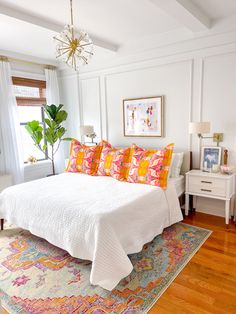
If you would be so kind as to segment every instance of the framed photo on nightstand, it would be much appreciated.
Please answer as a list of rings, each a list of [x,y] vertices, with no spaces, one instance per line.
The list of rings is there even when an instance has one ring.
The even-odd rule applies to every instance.
[[[212,169],[213,165],[215,165],[220,166],[221,162],[221,147],[202,147],[201,156],[201,170],[208,170]]]

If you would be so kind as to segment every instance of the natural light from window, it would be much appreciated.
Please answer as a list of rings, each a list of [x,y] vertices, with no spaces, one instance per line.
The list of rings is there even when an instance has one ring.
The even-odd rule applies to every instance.
[[[36,106],[18,106],[18,110],[19,114],[21,129],[21,136],[23,144],[24,157],[24,161],[28,161],[27,160],[31,155],[35,157],[38,161],[39,160],[45,159],[45,155],[34,145],[33,141],[28,133],[25,128],[26,123],[29,121],[36,120],[41,121],[43,127],[42,118],[42,107]]]
[[[14,85],[14,90],[16,98],[17,97],[24,97],[35,98],[39,98],[40,96],[39,92],[39,88],[34,87],[22,86]]]
[[[45,94],[46,86],[45,81],[35,80],[30,79],[26,78],[13,77],[13,83],[14,91],[16,98],[20,123],[21,132],[21,136],[23,145],[24,161],[27,162],[28,158],[31,156],[35,157],[38,160],[43,160],[47,159],[47,153],[45,154],[42,152],[35,146],[33,141],[29,134],[25,128],[26,124],[30,121],[35,120],[39,121],[43,128],[45,129],[44,116],[43,106],[46,102]],[[42,140],[42,145],[44,144]]]

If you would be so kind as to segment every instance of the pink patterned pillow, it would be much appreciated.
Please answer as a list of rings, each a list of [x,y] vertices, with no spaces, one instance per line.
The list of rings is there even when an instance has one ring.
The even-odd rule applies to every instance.
[[[97,174],[101,176],[111,176],[116,179],[119,180],[125,180],[127,175],[129,163],[128,165],[131,149],[130,148],[124,149],[119,149],[113,148],[107,145],[105,145],[102,150]]]
[[[97,173],[98,166],[103,145],[105,145],[109,146],[110,144],[104,141],[100,142],[97,146],[90,147],[83,144],[76,140],[72,140],[70,150],[70,156],[67,168],[66,169],[67,172],[82,172],[91,175],[96,175]]]
[[[128,176],[127,181],[133,183],[139,183],[148,184],[156,186],[161,186],[161,180],[162,172],[164,168],[164,164],[165,150],[148,150],[135,146],[132,156],[131,164]]]

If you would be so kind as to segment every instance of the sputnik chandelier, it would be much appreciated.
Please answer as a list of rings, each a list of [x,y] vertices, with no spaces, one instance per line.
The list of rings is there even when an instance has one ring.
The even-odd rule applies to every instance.
[[[73,11],[72,0],[70,0],[71,21],[71,25],[66,25],[61,33],[54,37],[56,45],[56,50],[57,54],[56,58],[64,62],[75,70],[78,70],[80,65],[84,65],[88,63],[90,59],[93,54],[93,44],[88,34],[84,31],[79,30],[75,36],[75,31],[73,23]]]

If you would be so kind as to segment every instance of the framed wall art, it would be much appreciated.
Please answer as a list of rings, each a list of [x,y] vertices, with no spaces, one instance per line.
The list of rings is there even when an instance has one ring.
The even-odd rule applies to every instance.
[[[158,96],[154,97],[139,98],[131,99],[127,99],[123,100],[123,110],[124,136],[131,137],[162,137],[164,127],[163,114],[164,96]]]

